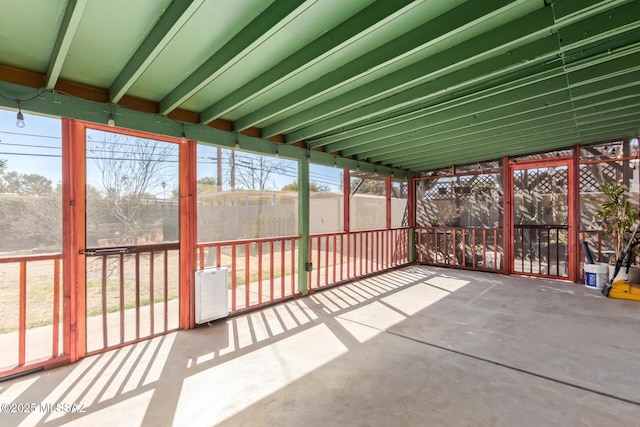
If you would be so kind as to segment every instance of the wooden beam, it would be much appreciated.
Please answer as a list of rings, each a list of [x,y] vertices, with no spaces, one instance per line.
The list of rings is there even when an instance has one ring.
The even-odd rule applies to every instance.
[[[4,65],[0,65],[0,81],[4,81],[15,84],[37,89],[44,87],[45,81],[45,75],[20,69]]]

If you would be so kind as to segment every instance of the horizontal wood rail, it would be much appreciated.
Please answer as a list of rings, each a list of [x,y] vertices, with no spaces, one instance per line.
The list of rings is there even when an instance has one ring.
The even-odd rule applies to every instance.
[[[86,297],[87,301],[86,314],[87,354],[93,353],[125,344],[135,342],[178,329],[179,325],[179,243],[167,243],[162,244],[88,248],[83,252],[87,259]]]
[[[503,271],[504,267],[502,262],[504,253],[502,246],[503,230],[499,228],[436,227],[435,227],[418,227],[416,231],[417,259],[420,263],[486,271]]]
[[[209,267],[227,267],[230,273],[229,282],[229,297],[228,306],[230,315],[291,298],[297,294],[296,283],[297,242],[301,236],[283,236],[276,237],[197,243],[198,268],[203,269]]]
[[[11,375],[43,366],[56,361],[68,359],[64,354],[62,312],[63,288],[61,270],[63,255],[61,253],[0,257],[0,274],[3,293],[2,297],[0,323],[0,377]]]
[[[347,232],[316,234],[310,236],[309,262],[314,266],[308,277],[309,289],[315,289],[355,279],[386,270],[409,263],[408,255],[409,229],[405,228],[391,229],[367,230]]]

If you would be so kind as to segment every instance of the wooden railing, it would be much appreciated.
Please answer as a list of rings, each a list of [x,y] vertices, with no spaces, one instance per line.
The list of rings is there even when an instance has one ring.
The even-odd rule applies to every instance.
[[[231,314],[251,309],[293,297],[297,293],[296,284],[296,271],[297,253],[296,244],[300,236],[285,236],[280,237],[197,243],[199,269],[210,267],[227,267],[229,271],[229,296],[228,307]]]
[[[610,257],[615,254],[612,248],[613,244],[612,238],[603,231],[601,230],[580,230],[579,234],[580,236],[580,242],[587,242],[594,261],[599,262],[608,262]],[[585,255],[581,244],[580,249],[580,255],[581,253],[580,261],[585,262]]]
[[[503,230],[498,228],[433,227],[421,227],[416,229],[417,260],[422,263],[478,270],[493,271],[502,271],[503,250],[502,246]]]
[[[35,366],[42,365],[44,361],[64,357],[62,302],[63,293],[61,275],[62,254],[52,254],[48,255],[31,255],[0,258],[0,287],[2,291],[0,309],[0,376],[29,369]]]
[[[86,326],[87,354],[126,343],[133,342],[178,329],[179,323],[179,243],[88,249],[84,252],[87,258],[86,265]]]
[[[310,255],[309,260],[313,265],[313,270],[309,273],[308,280],[309,288],[314,289],[343,282],[386,270],[408,263],[408,236],[409,230],[405,228],[373,230],[335,233],[315,234],[310,236]]]

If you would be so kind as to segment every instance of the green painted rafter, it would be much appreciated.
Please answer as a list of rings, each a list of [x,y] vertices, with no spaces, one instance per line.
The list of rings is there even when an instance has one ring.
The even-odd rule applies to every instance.
[[[491,114],[475,113],[460,113],[455,110],[450,112],[452,120],[408,132],[404,135],[397,135],[378,144],[370,144],[361,152],[354,149],[341,151],[342,156],[358,155],[358,159],[365,156],[370,162],[378,162],[400,153],[407,155],[409,151],[423,146],[423,138],[427,138],[434,143],[457,139],[471,138],[475,135],[505,128],[515,128],[528,129],[529,123],[543,119],[550,123],[558,113],[563,116],[567,113],[573,111],[577,118],[588,115],[588,111],[594,111],[600,114],[611,111],[630,105],[635,105],[640,92],[640,82],[636,80],[635,85],[621,87],[615,85],[617,78],[607,80],[609,90],[597,92],[591,96],[584,95],[577,99],[569,100],[567,91],[551,94],[542,92],[539,98],[516,103],[488,111]],[[496,99],[495,105],[501,105],[502,100]],[[630,73],[640,77],[640,73]]]
[[[109,89],[109,97],[112,103],[117,103],[151,64],[168,44],[187,21],[202,4],[206,0],[174,0],[168,7],[156,24],[128,62],[123,68]]]
[[[160,101],[160,114],[166,114],[178,107],[185,101],[212,82],[215,78],[244,56],[256,45],[284,26],[297,15],[310,6],[308,0],[281,0],[273,3],[244,28],[220,49],[209,58],[195,71],[191,75]],[[201,120],[204,124],[212,120]]]
[[[627,130],[633,127],[636,122],[633,117],[621,118],[615,117],[592,123],[581,131],[576,130],[570,119],[566,120],[567,126],[552,126],[523,134],[519,132],[512,136],[506,133],[495,135],[500,141],[500,145],[496,146],[495,140],[487,139],[482,143],[469,142],[463,141],[458,144],[442,147],[417,154],[412,158],[385,163],[386,166],[392,165],[405,169],[412,170],[425,164],[424,159],[428,157],[429,153],[433,153],[433,157],[450,164],[463,164],[475,161],[473,157],[477,156],[496,159],[509,154],[515,146],[538,150],[542,148],[559,148],[566,147],[565,138],[574,138],[574,143],[585,142],[585,136],[597,133],[601,133],[609,129],[622,129]]]
[[[87,4],[88,0],[69,0],[54,47],[49,64],[48,70],[45,79],[45,87],[53,90],[59,77],[66,57],[81,20],[83,14]]]
[[[553,25],[553,19],[549,9],[543,8],[525,17],[506,24],[458,45],[455,50],[448,50],[438,53],[316,106],[289,117],[264,128],[265,135],[290,132],[286,136],[288,142],[304,140],[331,130],[394,110],[424,103],[426,98],[431,97],[440,90],[450,90],[447,86],[440,89],[424,87],[426,85],[439,87],[438,81],[454,73],[462,71],[467,74],[459,79],[458,84],[478,84],[477,75],[467,71],[493,59],[496,68],[490,70],[482,70],[484,78],[494,78],[499,74],[515,71],[519,67],[531,65],[535,61],[543,61],[553,58],[558,49],[557,40],[549,35],[548,28]]]
[[[367,33],[384,23],[385,19],[407,7],[411,7],[415,0],[395,0],[391,2],[376,2],[371,6],[330,30],[312,43],[285,59],[278,65],[262,74],[241,88],[215,103],[200,113],[200,119],[202,123],[207,123],[221,116],[258,95],[277,84],[288,76],[300,69],[312,66],[316,62],[336,50],[344,43],[348,42],[352,37],[360,37],[363,33]],[[243,128],[249,127],[244,123]]]
[[[461,31],[473,22],[477,23],[510,2],[506,0],[493,0],[480,3],[465,3],[385,44],[355,59],[334,71],[315,80],[291,93],[255,110],[234,122],[237,129],[244,129],[274,117],[279,117],[295,107],[310,101],[355,79],[365,79],[374,71],[389,65],[432,46],[445,35],[450,36]],[[350,20],[344,25],[351,26]],[[369,13],[368,9],[363,13]],[[267,137],[272,135],[263,134]]]
[[[351,95],[351,99],[347,99],[349,94],[343,94],[343,103],[323,104],[307,111],[312,113],[309,117],[299,116],[297,122],[294,117],[286,119],[287,127],[303,126],[300,130],[291,132],[287,137],[287,141],[306,140],[348,126],[357,126],[359,122],[390,113],[399,106],[405,105],[413,99],[414,104],[424,103],[428,100],[414,95],[427,92],[419,86],[414,88],[404,97],[393,95],[381,101],[374,102],[345,113],[339,114],[334,113],[344,106],[355,107],[357,101],[364,96],[357,93]],[[606,20],[606,25],[594,28],[591,19],[586,23],[575,17],[562,23],[567,26],[558,30],[572,33],[588,32],[589,37],[583,39],[569,40],[563,43],[561,49],[555,48],[548,51],[549,59],[563,49],[569,51],[578,49],[582,46],[586,46],[597,42],[599,38],[603,39],[636,29],[640,26],[640,22],[634,18],[640,12],[638,4],[630,4],[625,6],[623,11],[618,11],[614,14],[598,15],[601,19]],[[560,28],[559,24],[549,23],[547,16],[547,26],[539,27],[542,32]],[[265,129],[266,135],[276,131],[283,132],[282,128],[275,127],[271,130]],[[480,36],[473,40],[479,45],[484,44]],[[527,16],[520,21],[531,21],[531,16]],[[317,117],[328,117],[335,116],[318,121]],[[505,33],[504,39],[509,40],[510,36]],[[595,18],[585,14],[582,18]],[[531,24],[531,22],[521,22],[520,25]],[[549,13],[549,8],[543,9],[544,13]],[[389,76],[391,81],[396,79]],[[515,21],[506,26],[513,25]],[[496,30],[491,35],[495,36]],[[304,125],[312,122],[314,124]]]

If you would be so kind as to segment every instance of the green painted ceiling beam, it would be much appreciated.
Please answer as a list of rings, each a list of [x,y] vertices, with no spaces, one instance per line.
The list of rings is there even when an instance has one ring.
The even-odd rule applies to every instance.
[[[589,124],[577,127],[570,115],[561,116],[552,124],[512,130],[507,128],[493,137],[487,136],[482,138],[463,140],[454,140],[447,143],[441,143],[437,144],[429,143],[418,149],[412,151],[414,156],[387,156],[380,164],[400,166],[411,168],[411,164],[419,159],[430,155],[445,156],[463,156],[478,153],[483,149],[488,151],[497,150],[515,141],[555,138],[559,137],[557,133],[569,132],[576,135],[575,143],[581,142],[579,137],[582,132],[590,132],[595,128],[617,127],[621,124],[628,126],[634,124],[634,114],[625,114],[620,116],[601,117],[599,121],[594,120]],[[635,123],[640,124],[636,119]]]
[[[371,118],[365,115],[370,111],[373,114],[380,111],[385,112],[389,107],[384,108],[386,104],[392,107],[391,102],[383,102],[375,102],[365,107],[361,107],[351,112],[339,115],[322,121],[293,132],[287,138],[288,142],[299,140],[308,139],[345,126],[345,124],[351,124],[356,123],[364,118]],[[636,26],[640,24],[635,18],[636,15],[630,15],[618,13],[613,18],[609,18],[605,26],[603,23],[603,28],[593,28],[589,25],[579,22],[571,24],[572,30],[585,32],[593,36],[563,46],[564,49],[575,49],[581,46],[581,44],[587,45],[600,37],[610,37],[609,27],[614,27],[618,26],[627,30],[631,27]],[[335,115],[334,111],[339,111],[339,105],[327,104],[327,110],[320,110],[324,104],[310,109],[316,118],[326,115]],[[473,40],[482,45],[481,37],[477,37]],[[395,103],[402,104],[401,99],[393,99]],[[348,101],[350,108],[355,107],[354,102]],[[292,122],[294,118],[290,117],[284,121]],[[421,92],[420,88],[415,88],[413,92]],[[353,96],[359,97],[357,93]],[[348,93],[341,96],[346,97]],[[268,135],[272,131],[267,131]]]
[[[397,136],[410,131],[414,133],[426,128],[441,119],[445,120],[450,119],[450,129],[444,126],[429,132],[438,133],[451,130],[454,131],[470,124],[474,113],[481,118],[484,106],[501,106],[495,109],[496,115],[493,119],[500,116],[507,117],[520,111],[518,104],[510,105],[509,103],[520,98],[525,99],[532,94],[538,94],[544,98],[550,95],[544,92],[554,90],[553,81],[566,82],[566,77],[562,76],[528,86],[524,94],[519,94],[525,89],[519,86],[518,91],[506,92],[497,97],[489,97],[483,100],[475,101],[434,114],[421,120],[415,120],[419,124],[390,127],[386,127],[368,136],[357,137],[325,146],[326,151],[333,152],[338,151],[345,147],[361,146],[364,150],[343,150],[340,155],[346,156],[363,153],[363,156],[369,155],[372,161],[378,161],[377,155],[386,152],[381,148],[387,148],[394,145],[402,144],[414,138],[398,138]],[[579,96],[574,105],[577,109],[583,105],[606,102],[619,97],[623,98],[633,95],[637,90],[639,72],[632,69],[632,73],[620,74],[617,61],[608,65],[605,63],[598,66],[598,72],[605,75],[596,77],[591,73],[588,83],[578,87]],[[587,91],[587,87],[602,95],[594,98]],[[545,100],[545,103],[553,104],[553,100]],[[624,57],[628,62],[630,58]],[[617,88],[622,89],[616,93]],[[624,93],[625,88],[629,93]],[[395,133],[392,129],[399,130]],[[412,148],[408,145],[406,149]]]
[[[479,157],[472,159],[465,158],[451,159],[452,158],[441,159],[436,157],[429,161],[424,162],[411,169],[414,172],[420,172],[439,169],[445,167],[449,167],[453,165],[461,165],[493,160],[500,159],[506,155],[513,157],[515,156],[560,149],[570,147],[576,143],[575,136],[566,136],[556,140],[554,145],[545,144],[539,145],[522,144],[510,148],[508,153],[486,153],[484,157]],[[633,137],[632,129],[626,128],[615,129],[615,134],[605,133],[596,133],[584,136],[581,144],[588,144],[600,142],[606,140],[624,139]]]
[[[208,123],[230,111],[274,86],[300,68],[309,67],[332,52],[339,49],[352,38],[361,36],[374,30],[382,25],[395,14],[411,4],[416,0],[395,0],[391,2],[377,2],[327,32],[311,43],[284,60],[278,65],[263,73],[239,89],[213,104],[200,113],[200,122]],[[274,3],[274,8],[276,3],[280,6],[280,1]]]
[[[585,144],[592,143],[602,142],[602,141],[619,139],[638,138],[639,134],[637,125],[632,124],[626,127],[623,123],[619,128],[608,128],[604,131],[598,129],[591,132],[585,132],[581,133],[581,143]]]
[[[640,16],[640,3],[636,2],[627,2],[614,8],[609,3],[606,10],[600,10],[597,14],[589,16],[585,15],[588,9],[584,9],[580,12],[585,18],[570,25],[563,26],[558,30],[562,45],[563,50],[571,49],[575,47],[588,45],[589,43],[600,42],[605,39],[616,37],[623,33],[637,29],[640,24],[637,17]]]
[[[507,119],[495,123],[491,126],[469,126],[454,130],[448,130],[432,133],[410,134],[406,136],[406,142],[400,142],[386,148],[380,148],[354,155],[354,158],[374,162],[389,161],[404,158],[411,159],[413,155],[417,154],[427,146],[438,146],[457,143],[455,142],[480,139],[487,139],[493,141],[507,133],[516,132],[520,133],[545,124],[552,124],[569,119],[573,120],[573,115],[569,106],[560,104],[544,111],[546,115],[528,115],[519,122],[511,122]],[[341,152],[341,156],[347,156]]]
[[[476,156],[471,157],[467,155],[452,157],[440,157],[434,156],[430,161],[419,163],[413,163],[416,165],[410,170],[417,171],[427,171],[445,167],[450,167],[453,165],[460,165],[471,164],[479,162],[500,159],[507,155],[514,156],[546,151],[571,146],[577,135],[566,135],[556,137],[556,142],[552,143],[545,142],[540,144],[533,144],[529,142],[522,142],[511,146],[502,150],[495,150],[491,152],[480,153]],[[557,147],[556,143],[561,145]]]
[[[635,124],[636,129],[640,129],[640,122],[638,119],[638,109],[634,111],[626,111],[619,115],[613,116],[604,116],[600,117],[600,120],[593,120],[584,123],[579,126],[578,131],[581,133],[589,133],[595,130],[605,130],[622,126],[630,126]]]
[[[66,57],[81,20],[83,13],[89,0],[69,0],[54,47],[49,64],[45,79],[45,87],[53,90],[59,77]]]
[[[603,120],[614,119],[617,117],[637,116],[638,127],[640,128],[640,102],[633,105],[629,102],[625,102],[624,104],[619,104],[618,109],[613,109],[605,111],[599,111],[595,108],[589,110],[589,114],[580,117],[576,117],[576,122],[580,129],[593,123],[597,123]]]
[[[634,86],[617,89],[612,84],[609,92],[599,92],[591,97],[583,97],[570,103],[569,98],[554,100],[552,95],[542,94],[543,105],[539,105],[539,100],[530,101],[508,105],[498,108],[486,114],[479,113],[471,116],[461,116],[449,122],[422,130],[417,124],[414,131],[409,131],[404,135],[397,135],[388,138],[381,142],[372,143],[360,150],[356,148],[344,150],[339,153],[343,156],[367,157],[371,162],[379,162],[384,157],[399,151],[405,153],[416,145],[407,143],[425,137],[433,138],[442,135],[448,140],[454,138],[465,138],[474,134],[504,127],[512,128],[527,124],[533,119],[543,118],[547,120],[552,119],[554,114],[560,114],[573,110],[579,115],[585,115],[588,108],[597,111],[613,111],[630,103],[635,104],[640,93],[640,80]]]
[[[380,153],[376,156],[372,156],[369,161],[374,162],[378,161],[384,164],[392,164],[396,162],[402,162],[415,160],[419,156],[426,153],[442,153],[462,145],[475,146],[479,144],[485,144],[489,147],[498,145],[512,138],[518,138],[527,135],[569,128],[575,128],[575,120],[572,112],[564,112],[548,117],[543,117],[517,125],[486,130],[479,130],[473,134],[462,137],[451,136],[444,133],[440,139],[426,138],[413,140],[412,147],[403,148],[402,146],[386,153]]]
[[[557,38],[549,36],[548,28],[554,24],[550,8],[543,8],[531,14],[486,32],[460,44],[453,49],[445,50],[385,76],[363,85],[356,89],[338,96],[326,102],[308,109],[264,128],[265,135],[287,132],[316,121],[320,118],[328,118],[372,103],[385,97],[390,97],[409,90],[413,93],[413,100],[429,93],[421,90],[420,84],[429,83],[457,71],[467,68],[474,68],[491,58],[500,63],[500,67],[509,69],[522,61],[533,61],[540,55],[555,53],[558,49]],[[330,129],[314,130],[315,126],[308,126],[300,130],[288,134],[288,142],[307,139]],[[536,49],[540,45],[533,42],[548,39],[542,50]],[[476,77],[488,73],[484,69]],[[343,119],[342,124],[351,121]],[[392,107],[398,109],[398,104]]]
[[[639,42],[640,34],[636,31],[624,37],[616,37],[615,40],[620,40],[624,38],[627,45],[617,45],[612,49],[611,44],[603,43],[596,44],[599,49],[607,49],[601,52],[594,52],[591,46],[582,49],[580,53],[587,52],[592,53],[589,57],[576,60],[564,56],[566,70],[575,73],[586,69],[585,77],[578,75],[570,80],[577,84],[585,83],[585,79],[590,79],[592,74],[598,73],[603,74],[593,67],[601,63],[621,58],[619,70],[628,70],[629,63],[638,61],[640,51]],[[432,112],[434,108],[439,109],[447,109],[449,104],[457,104],[469,102],[463,98],[488,96],[482,93],[475,93],[469,96],[439,103],[433,106],[398,116],[396,115],[389,119],[381,120],[359,127],[352,127],[336,132],[326,134],[309,140],[309,145],[314,148],[341,141],[395,124],[396,119],[398,122],[407,121],[423,116],[422,112]],[[565,68],[559,68],[555,70],[545,71],[539,75],[539,79],[550,78],[554,75],[565,75]],[[573,92],[579,96],[581,90],[579,85]],[[501,88],[497,86],[491,90],[497,90]],[[514,84],[510,82],[502,87]],[[608,64],[608,68],[613,67]]]
[[[194,72],[171,92],[160,101],[160,114],[166,114],[173,110],[210,83],[220,74],[249,52],[252,47],[258,44],[269,35],[274,33],[283,27],[289,20],[290,15],[297,15],[310,6],[311,2],[304,0],[280,0],[273,3],[245,27],[220,49],[211,56]],[[212,120],[203,120],[204,123],[208,123]]]
[[[618,74],[611,76],[607,76],[601,80],[579,86],[571,86],[572,99],[577,100],[575,101],[585,98],[592,98],[594,95],[611,92],[613,90],[622,90],[629,89],[633,91],[635,86],[640,85],[640,69],[630,69],[628,73],[622,74]]]
[[[409,55],[431,47],[445,36],[450,36],[459,32],[469,25],[476,25],[483,21],[495,11],[510,3],[508,0],[492,0],[479,3],[467,2],[449,11],[403,35],[355,59],[349,63],[293,92],[262,107],[239,119],[234,122],[237,129],[242,130],[284,113],[329,91],[357,78],[365,78],[374,71],[389,65]]]
[[[128,62],[123,68],[109,89],[109,95],[111,102],[117,103],[135,83],[162,51],[205,0],[174,0],[167,8],[156,24]]]
[[[567,73],[567,79],[572,88],[576,88],[578,96],[581,87],[594,84],[606,79],[631,73],[640,70],[640,48],[630,54],[615,59],[607,62],[595,64],[591,67]]]
[[[354,137],[368,133],[375,134],[379,131],[386,128],[439,113],[446,110],[450,110],[494,96],[528,86],[556,78],[567,79],[564,75],[564,71],[562,67],[556,67],[555,69],[547,70],[539,73],[514,80],[478,91],[474,90],[469,94],[452,99],[444,100],[433,105],[403,114],[395,115],[385,119],[376,121],[370,124],[315,138],[308,141],[309,146],[314,148],[324,146],[328,146],[334,143],[348,140]],[[348,143],[344,148],[350,147]]]
[[[464,128],[454,132],[440,132],[436,134],[427,133],[408,135],[404,142],[400,142],[387,149],[381,148],[356,155],[355,158],[361,160],[365,158],[372,163],[381,162],[391,162],[402,159],[410,159],[422,151],[431,147],[444,147],[456,145],[462,147],[475,148],[475,142],[483,140],[490,141],[496,148],[502,141],[497,138],[504,138],[507,133],[521,133],[530,131],[539,127],[549,128],[554,126],[561,121],[563,128],[574,124],[574,116],[570,109],[563,105],[557,105],[549,109],[546,116],[542,114],[538,116],[528,116],[528,119],[518,123],[507,123],[503,122],[492,127],[481,126]]]
[[[494,160],[501,159],[507,155],[514,156],[530,154],[547,150],[556,150],[558,147],[546,144],[538,146],[527,144],[520,144],[510,147],[509,152],[496,151],[492,152],[484,153],[472,159],[459,157],[452,159],[448,157],[444,158],[434,157],[415,166],[411,170],[415,172],[421,172],[439,169],[445,167],[450,167],[453,165],[462,165]],[[575,136],[567,136],[560,138],[557,141],[561,148],[571,146]]]
[[[385,164],[401,165],[406,169],[413,170],[421,164],[422,160],[431,154],[444,162],[448,161],[457,164],[462,164],[475,161],[472,157],[488,155],[498,158],[508,154],[515,147],[520,146],[537,150],[542,145],[546,148],[563,148],[569,145],[583,142],[585,137],[589,135],[610,133],[613,137],[619,133],[620,129],[632,129],[635,121],[631,118],[626,120],[607,120],[591,126],[583,131],[584,135],[573,127],[560,127],[559,129],[516,136],[508,138],[502,138],[498,144],[494,141],[485,142],[480,144],[466,141],[448,148],[433,149],[413,158],[402,161],[390,162]]]
[[[601,12],[626,3],[628,3],[632,0],[582,0],[578,1],[564,0],[554,0],[552,6],[555,18],[557,22],[562,22],[579,19],[586,14],[592,14]]]
[[[379,162],[397,153],[408,155],[408,151],[423,146],[425,137],[434,143],[442,143],[454,139],[463,139],[489,132],[491,138],[495,137],[493,132],[504,128],[509,130],[516,129],[523,130],[528,129],[533,125],[563,121],[566,113],[572,113],[576,119],[609,112],[616,112],[620,109],[630,105],[636,105],[640,100],[640,85],[635,85],[632,92],[629,88],[616,90],[606,93],[600,93],[591,98],[583,98],[569,104],[568,100],[561,101],[556,105],[550,105],[537,110],[527,108],[529,104],[511,106],[508,108],[513,115],[499,118],[503,108],[496,110],[490,123],[472,123],[468,117],[438,126],[431,127],[425,130],[408,133],[404,138],[400,137],[390,138],[385,144],[369,147],[360,154],[347,149],[340,153],[344,157],[357,154],[357,158],[366,158],[372,162]]]
[[[632,118],[640,112],[640,95],[634,99],[638,106],[619,110],[613,113],[605,114],[588,110],[580,117],[575,117],[573,113],[569,112],[541,118],[527,123],[479,132],[472,136],[464,137],[458,137],[452,134],[445,134],[444,138],[434,140],[427,137],[413,142],[411,147],[402,146],[400,150],[387,152],[368,159],[371,162],[380,162],[384,164],[395,164],[399,162],[411,161],[424,154],[431,152],[444,153],[458,150],[459,145],[476,147],[483,143],[488,147],[509,142],[513,138],[520,138],[523,134],[527,137],[550,131],[569,128],[579,131],[585,126],[592,124],[599,126],[603,123],[616,122],[621,118]],[[640,118],[638,122],[640,126]]]
[[[608,91],[613,86],[622,87],[626,85],[634,85],[637,81],[635,68],[628,67],[640,61],[640,43],[636,43],[626,47],[590,58],[581,60],[566,67],[569,72],[570,79],[574,83],[571,87],[573,97],[589,96],[596,91]],[[353,137],[370,133],[377,135],[380,130],[401,123],[409,121],[445,110],[475,102],[479,99],[494,96],[499,93],[510,91],[560,76],[566,80],[565,67],[561,67],[544,71],[478,92],[434,105],[420,110],[382,120],[360,127],[354,128],[320,137],[309,141],[309,146],[313,148],[327,145],[326,150],[331,152],[350,147],[349,140]],[[328,145],[333,143],[347,141],[345,145]],[[585,75],[575,74],[584,70],[588,70]]]
[[[503,77],[530,67],[535,68],[554,56],[557,43],[554,37],[550,36],[525,47],[513,50],[509,53],[475,64],[471,67],[464,68],[418,86],[353,110],[315,123],[285,136],[288,143],[296,140],[310,138],[349,126],[355,126],[366,120],[372,120],[388,117],[400,111],[412,108],[422,108],[443,99],[457,98],[460,93],[479,91],[478,86],[489,86]]]
[[[345,156],[398,144],[402,140],[395,137],[407,134],[427,133],[438,132],[434,127],[448,131],[473,126],[477,126],[492,121],[499,120],[509,123],[510,117],[525,113],[532,113],[556,104],[570,102],[570,94],[566,87],[566,78],[562,76],[535,84],[525,90],[521,89],[517,91],[504,93],[454,108],[429,115],[401,125],[386,128],[377,133],[364,135],[352,138],[347,141],[326,146],[326,150],[330,152],[340,151]]]
[[[433,163],[437,162],[441,165],[448,166],[455,164],[465,164],[480,161],[500,158],[506,155],[513,155],[515,150],[519,149],[517,154],[532,153],[546,149],[557,149],[566,148],[579,143],[587,143],[630,136],[634,134],[632,125],[621,123],[619,126],[595,129],[581,134],[569,129],[560,130],[548,135],[543,135],[539,137],[528,137],[520,139],[512,140],[499,146],[477,147],[469,146],[459,151],[442,153],[435,152],[430,156],[425,156],[401,163],[403,167],[409,170],[427,170],[434,168]],[[594,139],[594,135],[599,135],[600,139]]]

